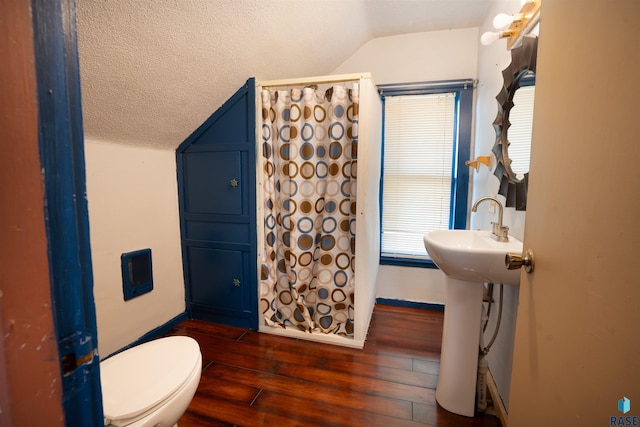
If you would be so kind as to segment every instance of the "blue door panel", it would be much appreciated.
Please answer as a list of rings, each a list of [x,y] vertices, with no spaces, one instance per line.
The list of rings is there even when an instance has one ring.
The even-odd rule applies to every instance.
[[[241,310],[246,306],[245,295],[244,264],[243,259],[244,253],[240,251],[195,247],[189,247],[190,279],[190,288],[192,300],[209,307],[236,310]]]
[[[249,99],[244,95],[239,97],[230,99],[225,105],[225,109],[218,114],[215,121],[194,141],[194,145],[215,144],[242,143],[253,142],[253,132],[245,126],[238,126],[238,118],[246,115],[248,109],[255,105],[255,101]]]
[[[243,209],[246,205],[247,196],[245,190],[243,172],[247,167],[241,152],[237,151],[224,152],[206,152],[186,153],[184,159],[186,166],[187,203],[186,212],[191,213],[204,213],[224,215],[244,215]]]
[[[210,222],[188,221],[186,225],[186,237],[190,240],[196,240],[227,243],[245,242],[249,242],[251,232],[254,227],[247,223],[215,222]]]
[[[208,150],[207,146],[219,148],[229,145],[240,144],[246,149],[255,146],[255,78],[250,78],[241,88],[188,137],[177,149],[178,154],[188,151],[197,151],[201,149]]]

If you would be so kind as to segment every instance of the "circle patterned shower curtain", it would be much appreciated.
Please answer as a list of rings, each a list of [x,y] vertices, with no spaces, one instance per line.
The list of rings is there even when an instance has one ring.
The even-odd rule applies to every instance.
[[[265,247],[263,251],[260,292],[260,306],[266,323],[271,326],[292,327],[308,332],[323,332],[353,337],[354,275],[358,107],[358,84],[354,82],[352,90],[338,85],[323,91],[312,88],[272,91],[262,90],[262,125]]]

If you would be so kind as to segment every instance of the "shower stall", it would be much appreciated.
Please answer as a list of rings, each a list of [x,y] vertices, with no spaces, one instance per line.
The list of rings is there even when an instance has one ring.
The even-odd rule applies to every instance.
[[[263,332],[359,348],[363,347],[375,302],[380,242],[379,217],[379,192],[382,134],[382,102],[369,73],[256,82],[256,152],[258,248],[258,329]]]
[[[301,338],[361,348],[364,344],[375,301],[379,254],[379,188],[381,161],[381,100],[369,73],[257,82],[252,77],[184,141],[176,151],[181,237],[187,308],[191,318]]]

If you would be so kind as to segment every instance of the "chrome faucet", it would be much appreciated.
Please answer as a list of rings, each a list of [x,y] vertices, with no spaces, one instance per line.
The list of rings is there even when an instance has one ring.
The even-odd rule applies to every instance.
[[[492,237],[498,241],[503,242],[508,242],[508,235],[509,227],[502,224],[503,220],[503,206],[498,199],[493,197],[487,196],[479,199],[475,202],[472,208],[472,212],[477,212],[478,205],[484,201],[492,201],[496,203],[498,207],[498,222],[492,222]]]

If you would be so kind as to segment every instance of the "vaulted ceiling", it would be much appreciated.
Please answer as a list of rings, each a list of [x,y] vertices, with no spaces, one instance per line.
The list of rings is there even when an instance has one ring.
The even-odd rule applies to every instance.
[[[136,0],[77,0],[77,13],[84,126],[86,139],[174,149],[250,77],[261,79],[278,79],[329,74],[369,40],[391,35],[481,26],[493,0]]]

